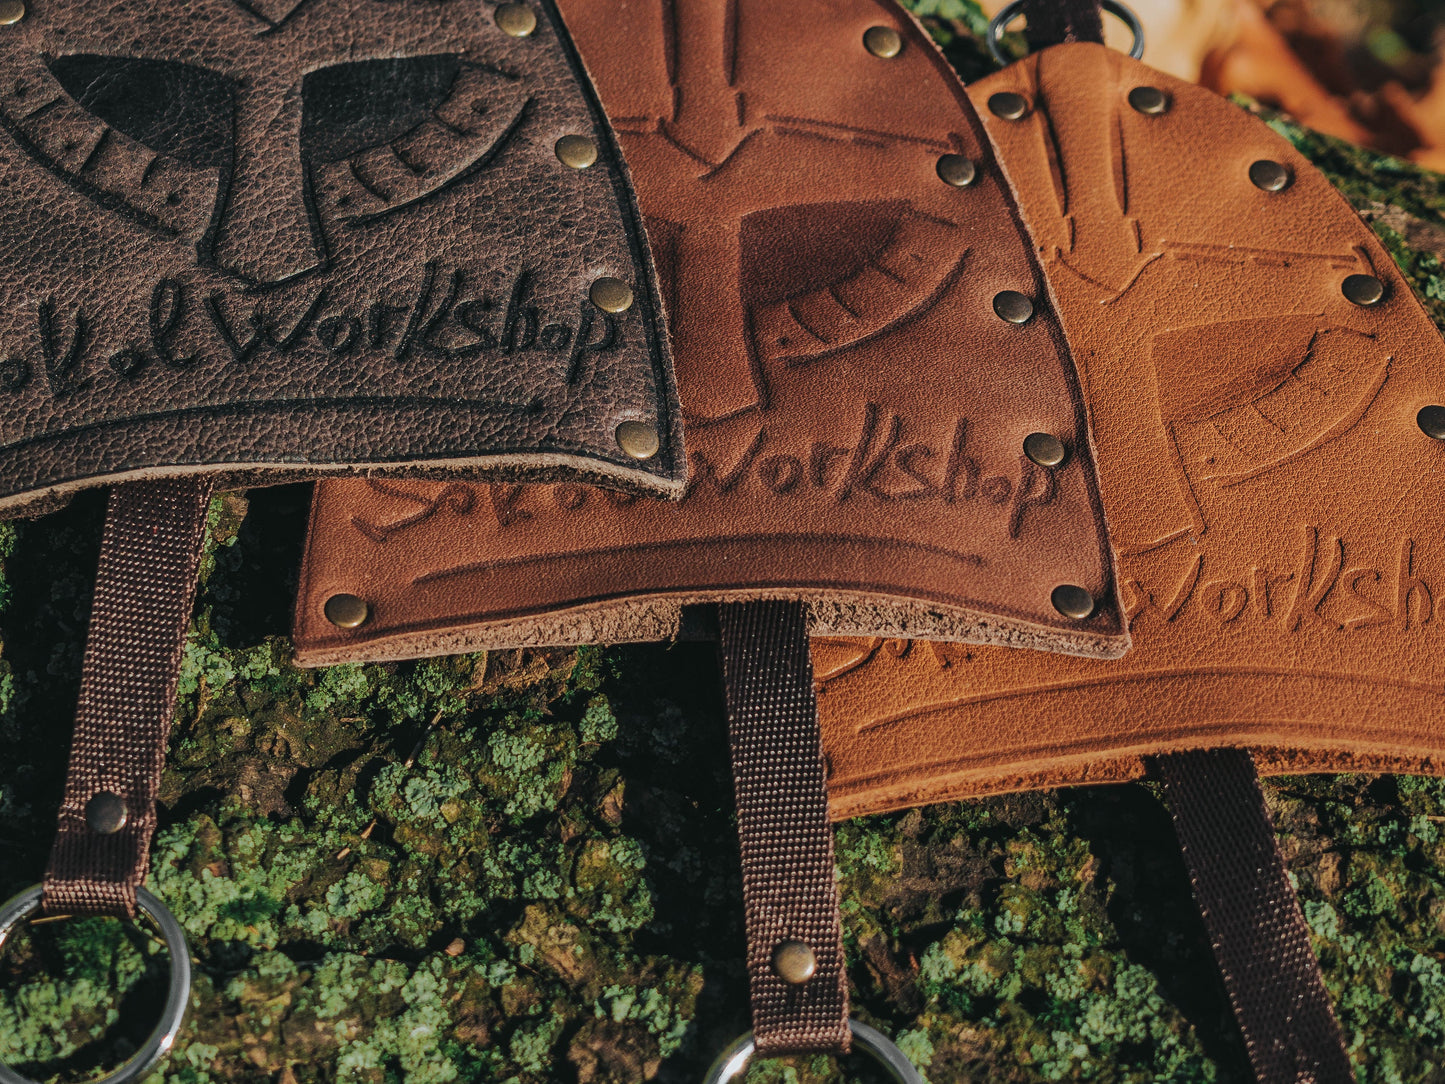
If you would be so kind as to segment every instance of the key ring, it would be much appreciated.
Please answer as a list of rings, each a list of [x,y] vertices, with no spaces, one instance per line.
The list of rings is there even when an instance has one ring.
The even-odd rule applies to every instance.
[[[856,1020],[849,1020],[848,1024],[857,1048],[867,1053],[884,1069],[895,1084],[923,1084],[922,1078],[914,1066],[891,1040],[879,1031]],[[753,1034],[750,1030],[726,1047],[713,1063],[704,1080],[704,1084],[724,1084],[740,1077],[752,1059],[756,1049]]]
[[[152,920],[167,946],[171,959],[171,975],[168,993],[160,1021],[148,1039],[131,1059],[114,1072],[89,1084],[128,1084],[144,1077],[169,1052],[179,1033],[187,1008],[191,986],[189,951],[183,930],[173,915],[157,897],[144,889],[137,889],[136,900],[139,909]],[[16,896],[0,907],[0,952],[9,935],[18,923],[38,911],[44,887],[37,885]],[[29,1080],[0,1061],[0,1084],[35,1084]]]
[[[1012,0],[992,18],[987,29],[987,44],[995,60],[1004,67],[1014,61],[1002,51],[1000,40],[1006,26],[1022,12],[1027,0]],[[1144,48],[1144,32],[1141,22],[1135,13],[1119,0],[1101,0],[1102,9],[1114,15],[1127,25],[1133,35],[1133,43],[1128,55],[1134,59],[1141,59]]]

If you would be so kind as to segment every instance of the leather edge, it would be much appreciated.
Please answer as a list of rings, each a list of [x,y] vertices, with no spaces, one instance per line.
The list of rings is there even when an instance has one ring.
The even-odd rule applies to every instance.
[[[244,489],[346,477],[394,477],[418,480],[544,484],[570,482],[587,483],[673,501],[680,500],[685,491],[684,479],[643,474],[587,456],[524,452],[465,459],[426,459],[401,462],[341,464],[289,463],[278,462],[187,464],[146,467],[97,475],[35,489],[0,501],[0,520],[35,517],[63,507],[76,495],[91,489],[168,477],[209,476],[215,489]]]
[[[668,318],[651,249],[628,164],[591,75],[554,0],[538,0],[554,28],[565,57],[613,168],[610,172],[616,203],[623,216],[630,252],[645,281],[647,304],[641,307],[648,354],[653,361],[657,392],[658,422],[668,460],[663,465],[669,477],[669,486],[657,491],[680,498],[688,476],[681,403],[675,379]]]
[[[295,643],[294,660],[301,667],[317,667],[349,662],[389,662],[477,651],[679,640],[684,606],[775,598],[809,603],[810,636],[875,636],[880,619],[908,631],[909,638],[995,645],[1106,659],[1122,657],[1129,645],[1123,636],[1057,629],[958,608],[894,597],[824,591],[707,591],[636,598],[566,609],[527,618],[395,631],[367,639],[364,625],[349,642]],[[303,568],[294,626],[298,630],[321,619],[301,612],[309,596],[307,575]]]

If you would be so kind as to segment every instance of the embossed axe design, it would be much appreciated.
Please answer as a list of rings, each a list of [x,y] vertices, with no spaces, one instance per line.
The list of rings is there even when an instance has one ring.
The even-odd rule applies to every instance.
[[[766,597],[808,600],[814,631],[870,631],[1035,645],[1102,656],[1125,648],[1075,379],[1030,252],[964,91],[926,35],[894,4],[870,0],[776,4],[762,0],[662,0],[625,6],[570,0],[561,5],[629,155],[669,306],[693,471],[681,506],[638,502],[573,485],[545,487],[340,483],[318,489],[297,619],[297,657],[305,663],[414,656],[478,646],[658,639],[675,635],[684,603]],[[366,601],[366,623],[341,629],[326,618],[327,602],[340,596]],[[1057,455],[1026,454],[1030,435],[1042,433]]]
[[[342,470],[401,473],[482,468],[502,477],[591,477],[643,491],[677,494],[684,478],[678,422],[656,289],[624,167],[575,54],[547,3],[526,6],[509,34],[483,3],[361,0],[207,0],[161,18],[154,3],[51,0],[0,31],[0,279],[9,302],[0,313],[0,512],[23,508],[95,483],[199,471],[234,481],[283,480]],[[657,436],[657,453],[641,459],[619,447],[618,426],[639,422]],[[600,306],[591,299],[599,278],[629,287]],[[583,152],[566,165],[557,143],[570,138]]]

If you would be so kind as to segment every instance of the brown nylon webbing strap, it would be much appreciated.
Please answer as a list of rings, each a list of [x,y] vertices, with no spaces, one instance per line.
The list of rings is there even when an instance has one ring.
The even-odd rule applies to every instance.
[[[806,606],[798,602],[767,601],[720,605],[718,618],[741,849],[754,1041],[761,1055],[810,1052],[843,1053],[849,1047],[848,994],[844,967],[831,826],[827,812],[826,785],[808,640]],[[790,941],[807,945],[816,957],[816,974],[802,985],[791,985],[776,974],[771,963],[777,946]]]
[[[1103,42],[1103,32],[1101,10],[1098,0],[1025,0],[1023,11],[1026,21],[1025,36],[1031,53],[1054,45],[1075,42]]]
[[[181,653],[195,594],[211,484],[187,478],[131,483],[116,487],[110,495],[83,665],[82,680],[63,803],[44,886],[43,909],[47,914],[101,914],[134,917],[136,890],[145,878],[155,820],[155,797],[163,765],[175,698]],[[107,835],[93,830],[87,823],[87,806],[96,795],[109,793],[125,802],[124,825]]]
[[[1152,765],[1161,779],[1200,910],[1259,1084],[1353,1084],[1354,1077],[1295,891],[1289,880],[1265,803],[1252,756],[1246,750],[1224,749],[1181,753],[1155,758]]]

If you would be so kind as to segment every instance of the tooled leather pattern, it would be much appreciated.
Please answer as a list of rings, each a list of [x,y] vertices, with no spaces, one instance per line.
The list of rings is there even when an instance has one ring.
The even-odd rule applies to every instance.
[[[325,484],[318,492],[296,635],[301,659],[414,652],[496,642],[519,633],[497,623],[522,619],[533,642],[555,641],[582,611],[599,619],[585,634],[620,640],[667,633],[679,601],[766,596],[855,599],[843,627],[1007,639],[1102,653],[1123,649],[1077,389],[1035,266],[963,90],[924,32],[892,2],[685,0],[619,5],[593,0],[566,0],[561,6],[627,151],[667,295],[692,467],[688,495],[678,508],[628,501],[580,487]],[[373,602],[373,620],[353,633],[330,628],[321,611],[333,592],[355,593]],[[1059,583],[1081,584],[1101,599],[1098,613],[1086,623],[1060,617],[1049,598]],[[1037,467],[1022,454],[1026,435],[1040,430],[1059,435],[1070,455],[1059,469]],[[1038,312],[1022,327],[997,318],[991,300],[1003,289],[1033,296]],[[944,154],[966,154],[979,168],[974,185],[953,188],[936,171]],[[893,59],[870,54],[863,39],[873,26],[896,28],[905,44]],[[873,604],[911,599],[913,624]]]
[[[1108,663],[904,641],[817,641],[814,650],[835,815],[853,815],[971,793],[1139,776],[1144,755],[1224,744],[1260,749],[1282,770],[1441,769],[1445,743],[1439,723],[1445,704],[1445,443],[1426,437],[1415,420],[1421,407],[1445,401],[1445,353],[1438,333],[1377,239],[1319,172],[1268,127],[1212,94],[1095,45],[1049,49],[969,88],[982,113],[997,92],[1019,92],[1031,105],[1023,121],[983,116],[1039,249],[1065,330],[1081,366],[1133,646],[1126,658]],[[1380,305],[1358,308],[1341,295],[1349,274],[1378,275],[1388,291]],[[1284,191],[1266,192],[1250,183],[1249,166],[1260,159],[1283,163],[1293,176]],[[1171,98],[1167,112],[1150,116],[1130,108],[1127,94],[1138,85],[1162,88]]]
[[[503,34],[488,3],[438,0],[220,0],[158,5],[147,0],[49,0],[0,32],[0,308],[0,507],[96,481],[177,468],[235,467],[296,476],[340,466],[501,466],[513,475],[564,468],[658,492],[681,488],[683,469],[666,343],[640,221],[613,138],[549,0],[528,0],[540,23],[529,38]],[[619,450],[614,429],[627,418],[645,419],[661,431],[661,453],[641,464]],[[637,300],[630,312],[612,317],[589,302],[590,282],[606,274],[631,283]],[[568,169],[553,148],[568,133],[593,138],[601,156],[590,170]]]

